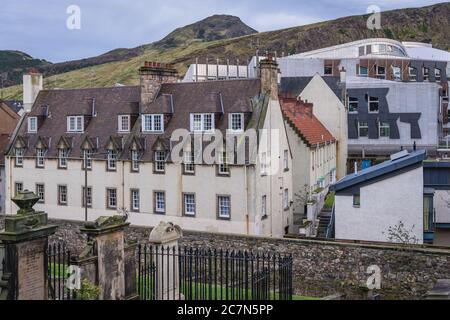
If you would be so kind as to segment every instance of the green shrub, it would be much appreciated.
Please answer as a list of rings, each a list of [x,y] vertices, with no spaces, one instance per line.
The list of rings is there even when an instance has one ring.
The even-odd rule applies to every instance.
[[[100,288],[94,284],[85,279],[84,279],[81,284],[81,289],[75,291],[76,300],[98,300],[100,296]]]

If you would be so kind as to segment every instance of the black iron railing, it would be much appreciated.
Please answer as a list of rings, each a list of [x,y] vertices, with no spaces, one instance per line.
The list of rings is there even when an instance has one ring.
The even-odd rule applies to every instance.
[[[48,282],[48,295],[49,299],[54,300],[69,300],[73,299],[73,292],[67,288],[67,280],[69,276],[69,268],[71,256],[71,252],[64,243],[53,243],[48,246],[47,253]]]
[[[192,300],[292,300],[292,256],[273,253],[257,253],[246,251],[225,250],[194,248],[179,248],[171,247],[163,248],[159,246],[145,245],[139,245],[137,255],[137,263],[138,271],[137,282],[138,294],[142,300],[175,300],[179,299]]]

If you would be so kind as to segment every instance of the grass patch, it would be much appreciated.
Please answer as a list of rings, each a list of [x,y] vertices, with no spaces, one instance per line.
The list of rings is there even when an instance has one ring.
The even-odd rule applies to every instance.
[[[329,193],[326,198],[325,201],[324,207],[327,209],[332,209],[334,205],[335,201],[335,193],[333,192],[331,193]]]
[[[57,264],[50,263],[49,266],[49,272],[52,278],[53,277],[54,277],[66,279],[69,277],[69,265]]]

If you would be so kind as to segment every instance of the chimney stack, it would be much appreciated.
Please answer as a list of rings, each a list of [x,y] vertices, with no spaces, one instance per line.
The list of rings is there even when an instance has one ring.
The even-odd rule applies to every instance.
[[[43,75],[35,71],[31,71],[23,75],[23,108],[26,113],[30,112],[35,101],[40,91],[43,90]]]
[[[265,59],[260,62],[261,84],[261,92],[270,95],[270,99],[274,100],[278,100],[278,76],[280,72],[278,66],[277,62],[273,55],[269,54],[266,59]]]
[[[178,81],[178,73],[172,64],[161,63],[157,62],[145,62],[144,66],[140,68],[139,72],[140,72],[141,101],[141,105],[147,105],[153,102],[162,84],[167,83],[174,83]]]

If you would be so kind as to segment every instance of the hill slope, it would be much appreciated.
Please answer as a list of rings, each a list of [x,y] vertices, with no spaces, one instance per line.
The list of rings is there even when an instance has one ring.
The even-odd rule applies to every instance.
[[[236,38],[209,42],[203,41],[195,41],[186,36],[185,41],[179,42],[177,46],[171,47],[170,44],[176,42],[171,35],[152,45],[142,47],[140,54],[130,59],[90,67],[50,77],[46,81],[46,87],[76,88],[112,86],[118,83],[130,85],[138,84],[138,77],[137,70],[145,60],[150,60],[174,63],[180,72],[184,72],[189,64],[194,62],[196,58],[203,59],[207,57],[223,59],[227,58],[245,61],[254,54],[257,46],[262,50],[268,50],[292,54],[367,38],[382,37],[392,38],[402,41],[411,41],[432,42],[435,47],[446,50],[450,50],[450,33],[446,32],[450,27],[450,2],[421,8],[401,9],[382,13],[382,29],[373,31],[366,28],[367,15],[355,16],[298,27],[275,31],[248,35]],[[5,95],[9,98],[19,98],[21,94],[21,87],[17,86],[5,89]],[[185,34],[194,32],[190,31]]]

